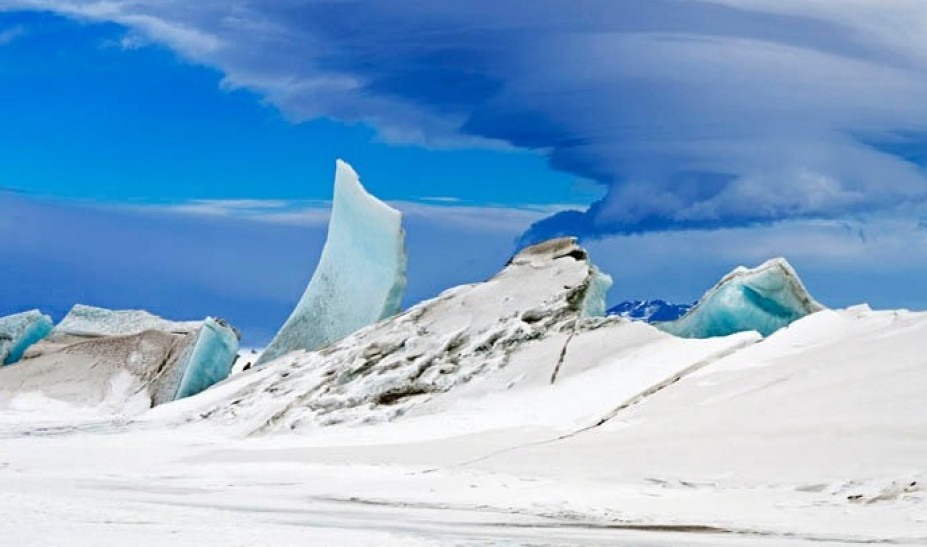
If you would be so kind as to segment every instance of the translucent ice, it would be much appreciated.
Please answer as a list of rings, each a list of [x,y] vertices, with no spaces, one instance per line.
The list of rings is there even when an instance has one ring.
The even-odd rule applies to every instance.
[[[204,321],[195,343],[187,361],[181,365],[183,372],[182,378],[174,399],[179,399],[197,394],[214,384],[227,378],[236,359],[239,346],[238,338],[234,331],[226,325],[210,317]]]
[[[785,259],[780,258],[769,261],[754,269],[739,267],[725,277],[713,288],[705,294],[687,314],[675,321],[657,324],[660,329],[675,335],[688,338],[707,338],[754,330],[766,336],[809,314],[824,309],[807,292],[791,265]]]
[[[584,316],[591,317],[602,317],[606,315],[606,294],[613,284],[612,277],[606,274],[593,265],[589,265],[592,272],[590,280],[589,288],[584,297],[582,304],[582,312]]]
[[[345,162],[337,160],[333,207],[327,238],[319,263],[304,294],[289,318],[260,358],[258,363],[266,362],[293,351],[318,349],[344,337],[363,327],[398,313],[405,286],[406,255],[401,213],[385,204],[366,192],[354,170]]]
[[[0,364],[11,364],[20,360],[27,349],[44,338],[52,331],[53,325],[50,317],[42,314],[37,309],[0,318]]]

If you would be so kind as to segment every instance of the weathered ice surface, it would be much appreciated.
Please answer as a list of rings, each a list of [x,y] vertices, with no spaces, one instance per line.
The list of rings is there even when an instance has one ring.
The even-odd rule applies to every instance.
[[[366,192],[354,170],[345,162],[337,160],[333,205],[327,239],[318,265],[304,294],[289,318],[257,362],[264,363],[293,351],[319,349],[352,333],[361,328],[398,313],[406,282],[406,255],[401,213]]]
[[[779,258],[769,261],[754,269],[739,267],[727,275],[713,288],[703,296],[692,310],[678,320],[657,325],[663,330],[678,336],[690,338],[705,338],[723,336],[742,331],[755,331],[767,336],[801,318],[824,308],[809,295],[793,268],[785,259]]]
[[[21,362],[0,370],[0,403],[7,402],[23,393],[39,393],[47,397],[82,407],[104,406],[115,412],[137,411],[194,394],[227,377],[237,355],[238,337],[234,330],[223,322],[209,318],[202,322],[174,323],[141,311],[114,311],[77,305],[62,328],[56,328],[47,339],[29,348]]]
[[[21,359],[24,352],[32,345],[46,337],[52,330],[53,325],[50,317],[36,310],[24,312],[0,318],[0,365],[5,365],[17,362]]]
[[[196,321],[180,322],[169,321],[143,310],[112,310],[86,305],[76,304],[55,328],[55,335],[69,335],[86,337],[113,336],[136,334],[149,330],[180,334],[192,332],[201,326],[201,322]]]

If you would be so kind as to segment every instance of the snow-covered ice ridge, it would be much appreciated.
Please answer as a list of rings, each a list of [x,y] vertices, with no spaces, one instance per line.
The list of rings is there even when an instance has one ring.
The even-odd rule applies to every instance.
[[[362,330],[319,351],[290,354],[224,383],[208,395],[190,402],[191,410],[180,419],[208,418],[253,432],[280,429],[299,429],[343,423],[366,423],[392,420],[425,406],[464,396],[455,389],[473,383],[473,389],[497,392],[524,385],[544,388],[587,368],[621,358],[627,345],[674,338],[645,325],[631,324],[619,317],[603,318],[605,292],[612,281],[590,262],[586,252],[570,237],[533,246],[515,256],[501,273],[486,282],[454,288],[397,316]],[[707,356],[756,340],[756,335],[748,334],[717,342],[677,341],[692,348],[687,358],[666,367],[654,363],[635,381],[623,387],[628,397],[696,363]],[[599,420],[614,400],[614,392],[599,398],[590,397],[586,421]]]
[[[361,328],[398,313],[406,284],[406,262],[405,239],[401,213],[366,192],[354,170],[345,162],[337,160],[333,204],[326,242],[316,269],[301,299],[288,319],[264,352],[256,364],[263,363],[296,350],[316,350],[342,338]]]

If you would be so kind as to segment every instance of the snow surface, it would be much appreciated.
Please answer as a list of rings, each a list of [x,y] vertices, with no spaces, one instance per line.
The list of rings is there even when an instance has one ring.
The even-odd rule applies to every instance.
[[[294,351],[319,349],[352,333],[361,328],[398,313],[406,283],[406,263],[405,238],[401,213],[366,192],[354,170],[345,162],[337,160],[332,213],[326,241],[319,263],[305,292],[291,315],[260,358],[258,365]]]
[[[800,318],[823,309],[807,292],[791,265],[784,259],[778,258],[769,261],[754,269],[739,267],[723,278],[716,286],[706,293],[688,313],[677,320],[657,325],[664,331],[687,338],[706,338],[753,330],[767,336]]]
[[[0,318],[0,365],[6,365],[14,363],[20,360],[27,349],[47,336],[52,330],[53,324],[50,317],[37,310],[28,311]]]
[[[526,250],[490,281],[454,289],[316,352],[297,352],[233,376],[198,395],[158,407],[136,417],[113,416],[107,404],[133,394],[132,378],[116,376],[98,407],[76,407],[21,388],[0,410],[0,537],[13,545],[472,545],[789,546],[927,543],[927,397],[926,313],[855,308],[817,311],[764,338],[754,331],[705,339],[678,338],[639,321],[585,317],[589,295],[595,293],[595,270],[573,240],[564,239]]]

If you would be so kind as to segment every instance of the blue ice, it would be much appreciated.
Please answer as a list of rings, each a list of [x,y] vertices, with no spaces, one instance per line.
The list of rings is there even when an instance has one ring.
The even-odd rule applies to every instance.
[[[235,361],[239,346],[238,337],[233,329],[208,316],[203,323],[187,363],[183,364],[183,374],[174,400],[194,395],[227,378]]]
[[[716,286],[706,293],[688,313],[675,321],[656,324],[658,328],[675,335],[687,338],[705,338],[730,335],[737,332],[756,331],[765,337],[807,315],[823,309],[808,293],[792,267],[785,259],[779,258],[769,261],[754,269],[738,268],[723,278]]]
[[[401,213],[366,192],[354,170],[345,162],[337,160],[333,205],[327,238],[319,263],[305,292],[289,318],[256,363],[264,363],[293,351],[319,349],[362,328],[398,313],[406,283],[406,262],[405,239]]]
[[[43,339],[51,333],[53,326],[51,318],[36,310],[33,310],[0,318],[0,364],[6,365],[18,362],[29,347]]]

